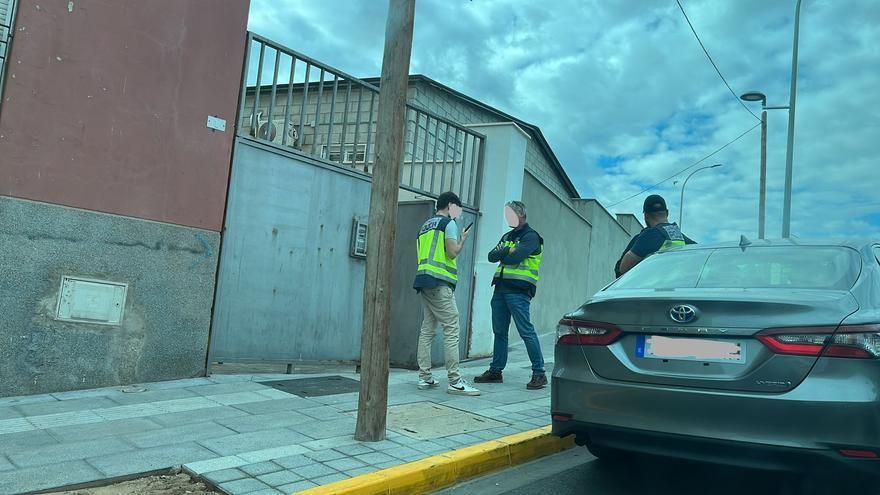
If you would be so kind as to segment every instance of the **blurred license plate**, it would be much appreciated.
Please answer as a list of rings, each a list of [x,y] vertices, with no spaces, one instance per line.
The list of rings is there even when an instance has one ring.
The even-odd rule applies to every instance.
[[[711,362],[732,363],[745,363],[745,351],[740,341],[730,340],[639,335],[637,336],[636,357],[645,358]]]

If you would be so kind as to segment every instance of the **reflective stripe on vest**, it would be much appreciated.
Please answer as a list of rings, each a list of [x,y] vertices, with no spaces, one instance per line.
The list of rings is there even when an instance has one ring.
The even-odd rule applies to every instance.
[[[538,253],[529,256],[517,265],[510,265],[500,264],[496,269],[495,278],[502,278],[508,280],[518,280],[528,282],[536,286],[539,279],[539,270],[543,254],[543,241],[539,247]],[[502,246],[515,249],[519,242],[505,241]]]
[[[446,253],[445,242],[445,232],[441,227],[445,228],[446,223],[440,222],[438,225],[420,234],[417,240],[418,264],[417,275],[427,275],[453,284],[457,284],[457,265],[456,260],[448,257]]]
[[[658,250],[658,252],[662,252],[675,247],[681,247],[686,245],[686,242],[683,240],[666,240],[661,246]]]
[[[683,235],[676,224],[662,224],[657,227],[666,239],[658,250],[659,253],[675,247],[686,246]]]

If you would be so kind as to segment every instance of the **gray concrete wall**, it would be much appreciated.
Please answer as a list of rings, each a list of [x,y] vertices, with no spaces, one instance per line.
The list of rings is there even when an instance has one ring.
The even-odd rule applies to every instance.
[[[616,214],[617,221],[626,229],[630,236],[634,236],[640,232],[644,227],[643,222],[633,214]]]
[[[526,155],[526,169],[538,180],[557,195],[561,200],[570,204],[571,200],[571,196],[557,173],[550,163],[548,158],[537,143],[536,139],[532,139],[529,143]]]
[[[418,82],[409,84],[408,93],[408,102],[428,110],[438,115],[463,125],[505,122],[509,120],[501,117],[496,114],[469,103],[451,94],[423,82]]]
[[[590,247],[591,225],[569,205],[563,202],[527,170],[523,186],[523,200],[527,206],[529,224],[541,234],[545,242],[545,249],[540,272],[540,279],[536,296],[531,305],[532,319],[539,334],[555,331],[556,325],[564,314],[578,307],[590,297],[589,286],[590,257],[593,253]],[[549,350],[545,350],[545,359],[548,354]]]
[[[193,377],[204,373],[219,240],[217,233],[0,196],[0,264],[3,268],[0,301],[0,396],[33,394]],[[62,276],[74,276],[129,284],[123,319],[119,326],[63,322],[55,319]]]
[[[631,237],[629,233],[617,220],[616,216],[612,215],[594,199],[585,199],[583,200],[574,200],[574,208],[590,221],[592,228],[591,234],[587,292],[592,295],[610,282],[614,280],[614,266],[622,251],[626,246]]]
[[[530,137],[520,127],[513,123],[475,125],[471,127],[487,137],[484,168],[486,176],[492,178],[481,183],[481,197],[482,208],[479,228],[470,239],[476,250],[474,269],[475,275],[475,289],[473,301],[472,330],[469,357],[488,356],[492,354],[494,343],[491,312],[492,289],[491,284],[497,265],[488,261],[487,255],[497,244],[501,236],[509,230],[503,211],[503,206],[508,200],[521,198],[523,193],[525,151]]]
[[[479,108],[448,93],[425,83],[418,83],[410,85],[409,96],[410,102],[439,115],[465,125],[503,122],[507,120],[502,118],[496,114]],[[535,139],[531,139],[527,146],[525,164],[526,169],[549,189],[555,192],[564,201],[568,201],[570,196],[561,180]]]

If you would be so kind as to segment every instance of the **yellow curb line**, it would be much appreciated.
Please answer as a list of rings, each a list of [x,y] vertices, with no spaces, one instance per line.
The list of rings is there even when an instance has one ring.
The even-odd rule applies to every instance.
[[[523,463],[573,447],[574,437],[559,438],[551,434],[551,427],[547,426],[483,443],[367,474],[298,492],[297,495],[410,495],[430,493],[462,481],[493,471]]]

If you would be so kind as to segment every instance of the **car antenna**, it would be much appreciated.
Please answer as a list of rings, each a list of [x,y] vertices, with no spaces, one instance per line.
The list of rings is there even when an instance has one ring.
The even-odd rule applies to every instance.
[[[742,250],[743,251],[745,251],[746,247],[750,246],[752,243],[745,235],[741,235],[739,246]]]

